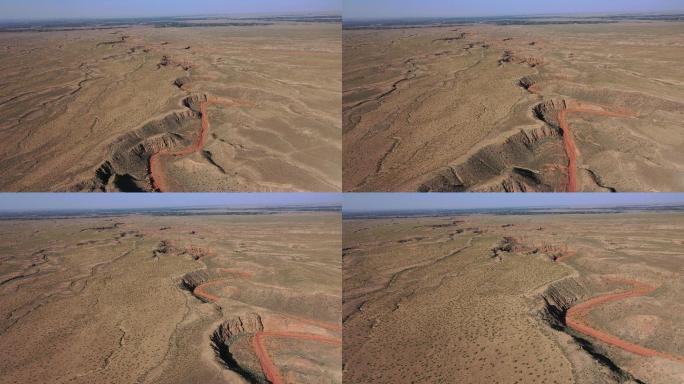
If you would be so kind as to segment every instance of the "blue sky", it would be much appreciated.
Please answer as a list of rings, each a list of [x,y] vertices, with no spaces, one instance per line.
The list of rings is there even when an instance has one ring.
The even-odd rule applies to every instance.
[[[342,9],[342,0],[203,0],[199,1],[187,0],[0,0],[0,19],[35,19],[64,18],[143,17],[166,16],[220,14],[276,13],[278,14],[335,12],[339,13]]]
[[[411,17],[458,17],[512,15],[584,13],[624,13],[647,12],[678,11],[684,10],[684,0],[583,0],[561,1],[525,0],[379,0],[344,0],[343,14],[345,18],[388,18]]]
[[[489,208],[534,207],[555,207],[559,206],[580,207],[675,203],[684,204],[684,193],[619,193],[615,194],[597,193],[534,193],[528,194],[516,193],[512,194],[494,193],[432,193],[428,194],[414,193],[346,193],[343,198],[343,208],[344,212],[361,211],[375,211],[405,209],[443,209],[447,208],[460,209]]]
[[[45,210],[76,209],[154,208],[196,206],[214,206],[218,205],[238,207],[243,206],[321,204],[333,203],[341,204],[341,194],[333,193],[170,193],[166,194],[146,193],[121,193],[111,194],[89,193],[0,193],[0,211],[22,211]]]

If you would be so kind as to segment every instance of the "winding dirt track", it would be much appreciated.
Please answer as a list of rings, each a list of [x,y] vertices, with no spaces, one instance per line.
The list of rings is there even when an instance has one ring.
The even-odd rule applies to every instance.
[[[567,102],[567,107],[560,110],[557,115],[558,121],[563,134],[563,139],[565,151],[568,158],[568,180],[566,190],[568,192],[576,192],[577,188],[577,157],[579,153],[574,141],[567,118],[567,113],[582,113],[613,117],[638,117],[636,113],[625,109],[619,110],[615,109],[611,110],[610,108],[604,106],[586,103],[571,100]],[[526,88],[531,93],[542,97],[542,88],[537,82]]]
[[[614,117],[635,117],[636,115],[629,111],[612,111],[602,106],[573,101],[567,102],[567,108],[561,109],[558,113],[558,119],[560,127],[563,133],[563,140],[565,149],[568,159],[568,182],[566,192],[576,192],[577,188],[577,156],[579,152],[576,147],[567,118],[567,113],[583,113]]]
[[[603,304],[635,297],[645,296],[654,291],[657,287],[644,283],[627,279],[610,279],[611,282],[627,285],[632,287],[632,289],[622,292],[603,295],[596,297],[574,306],[567,311],[566,318],[566,324],[571,328],[579,332],[629,352],[646,357],[658,357],[681,363],[684,363],[684,356],[673,355],[634,344],[592,327],[587,322],[586,317],[591,310],[596,307]]]
[[[285,383],[278,369],[273,362],[267,352],[264,346],[264,338],[284,338],[304,340],[333,345],[342,345],[342,340],[338,338],[334,338],[318,335],[294,332],[286,332],[266,331],[256,333],[253,339],[253,344],[256,355],[259,359],[262,370],[269,381],[273,384],[283,384]]]
[[[206,288],[210,286],[223,284],[225,282],[222,280],[215,280],[203,284],[195,288],[193,292],[194,295],[200,297],[203,301],[210,302],[215,302],[221,299],[219,297],[214,295],[207,292]]]
[[[161,192],[169,191],[168,184],[161,165],[161,160],[166,157],[183,157],[201,151],[205,145],[210,125],[207,110],[210,105],[220,105],[228,107],[235,107],[246,106],[250,104],[230,99],[209,98],[207,101],[200,101],[201,127],[196,141],[191,145],[179,151],[162,151],[155,153],[151,156],[149,161],[150,175],[150,179],[154,190]]]
[[[342,345],[342,339],[313,334],[287,331],[262,331],[255,333],[253,340],[253,347],[263,372],[271,384],[283,384],[284,381],[280,372],[267,352],[264,343],[265,338],[284,338],[313,341],[325,344],[336,345]],[[227,279],[222,279],[208,282],[197,286],[192,293],[204,301],[216,303],[220,298],[206,291],[207,287],[218,285],[226,283]],[[287,315],[287,319],[292,319],[300,323],[311,325],[324,329],[336,331],[342,331],[342,325],[301,318]],[[252,278],[252,272],[243,271],[239,271],[232,269],[221,269],[238,275],[243,278]]]

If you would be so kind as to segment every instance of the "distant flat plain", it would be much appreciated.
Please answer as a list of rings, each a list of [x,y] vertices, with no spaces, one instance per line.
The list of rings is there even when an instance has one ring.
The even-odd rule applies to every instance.
[[[344,191],[684,191],[684,74],[680,66],[684,44],[684,22],[675,18],[665,21],[643,17],[649,20],[622,20],[618,18],[488,21],[439,25],[400,23],[350,25],[343,32],[343,177]]]

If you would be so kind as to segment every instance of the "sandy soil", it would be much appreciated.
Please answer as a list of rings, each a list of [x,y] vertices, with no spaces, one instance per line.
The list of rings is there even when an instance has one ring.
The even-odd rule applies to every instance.
[[[678,70],[684,23],[673,22],[621,23],[610,24],[500,26],[490,25],[343,31],[344,60],[343,69],[343,190],[348,191],[680,191],[684,189],[684,136],[682,129],[684,98],[684,75]]]
[[[343,377],[348,383],[417,383],[450,382],[455,376],[468,383],[676,383],[684,381],[684,346],[681,292],[684,285],[684,257],[681,252],[684,214],[671,212],[525,215],[363,219],[345,219],[343,225],[343,316],[344,332]]]
[[[340,218],[338,212],[290,213],[259,215],[136,216],[0,221],[0,348],[3,352],[0,368],[6,383],[191,383],[292,383],[296,382],[341,383],[341,313]]]
[[[158,28],[139,26],[102,30],[0,33],[0,163],[0,191],[96,190],[109,191],[167,190],[172,191],[339,191],[341,187],[341,50],[340,23],[277,23],[265,26]],[[150,176],[152,166],[162,182],[156,185]]]

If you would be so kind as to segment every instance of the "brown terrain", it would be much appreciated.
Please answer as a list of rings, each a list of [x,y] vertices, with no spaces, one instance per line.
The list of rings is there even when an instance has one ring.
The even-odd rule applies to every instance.
[[[197,19],[201,26],[164,26],[136,25],[113,28],[51,29],[0,32],[0,164],[0,191],[339,191],[341,187],[341,51],[340,22],[239,22],[225,25],[214,19],[214,27]]]
[[[355,29],[343,30],[343,190],[349,191],[684,191],[684,73],[681,69],[684,23],[652,21],[595,24],[496,25],[492,24],[410,28]]]
[[[341,383],[342,330],[341,317],[340,212],[239,212],[195,212],[191,215],[143,215],[0,220],[0,341],[2,382],[11,383]]]
[[[344,328],[343,375],[345,383],[427,383],[444,382],[485,383],[679,383],[684,382],[684,306],[681,295],[684,288],[684,213],[680,211],[626,211],[617,213],[549,213],[529,215],[485,215],[360,219],[351,217],[343,221],[343,320]]]

